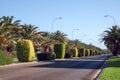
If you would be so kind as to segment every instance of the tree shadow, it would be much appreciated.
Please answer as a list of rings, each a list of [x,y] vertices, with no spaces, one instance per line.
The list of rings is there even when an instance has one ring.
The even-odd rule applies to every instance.
[[[76,69],[99,69],[102,65],[104,62],[104,60],[100,59],[95,59],[91,58],[85,59],[87,58],[83,59],[85,58],[77,58],[79,59],[74,59],[60,60],[46,61],[43,62],[46,63],[47,61],[47,64],[39,64],[35,66],[31,66],[33,67],[38,68],[63,68]],[[84,60],[81,60],[82,59]]]
[[[105,67],[107,68],[111,67],[120,68],[120,57],[118,56],[114,56],[110,57],[110,59],[107,63]]]
[[[109,62],[106,66],[106,68],[111,67],[120,67],[120,61],[116,61],[114,62]]]

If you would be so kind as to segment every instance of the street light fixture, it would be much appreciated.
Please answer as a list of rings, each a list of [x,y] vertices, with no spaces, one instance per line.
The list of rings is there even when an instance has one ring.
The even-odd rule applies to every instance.
[[[72,41],[73,39],[73,32],[78,30],[80,29],[73,29],[72,34]]]
[[[106,15],[103,17],[110,17],[114,22],[114,27],[116,25],[116,21],[114,17],[110,15]]]
[[[62,19],[62,17],[58,17],[58,18],[53,19],[52,24],[52,33],[53,31],[53,25],[56,20],[61,19]]]

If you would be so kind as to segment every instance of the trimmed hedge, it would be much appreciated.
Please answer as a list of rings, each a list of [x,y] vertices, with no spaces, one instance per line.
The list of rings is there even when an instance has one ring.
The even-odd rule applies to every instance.
[[[90,49],[90,56],[93,55],[93,50]]]
[[[97,55],[95,53],[95,50],[93,50],[93,55]]]
[[[98,51],[96,49],[95,51],[95,55],[98,55]]]
[[[91,50],[87,49],[85,51],[85,56],[89,56],[90,55],[90,51]]]
[[[85,56],[85,49],[84,48],[80,48],[78,51],[79,55],[78,54],[79,57],[84,56]]]
[[[70,53],[72,54],[72,57],[78,57],[78,52],[77,48],[72,48],[74,49],[70,49]]]
[[[60,43],[62,44],[54,44],[54,51],[56,55],[56,58],[64,58],[65,56],[65,48],[66,50],[65,46],[66,47],[64,43]]]
[[[17,57],[19,61],[25,62],[32,61],[34,59],[35,55],[35,53],[33,45],[31,41],[29,40],[21,39],[23,40],[18,41],[17,44]]]
[[[0,65],[4,65],[13,63],[14,62],[14,58],[13,55],[7,54],[7,53],[0,50]]]
[[[102,52],[98,51],[98,55],[101,55],[101,53]]]
[[[88,56],[90,56],[90,49],[86,49],[88,50]]]
[[[52,53],[38,53],[37,55],[37,59],[38,61],[45,60],[52,60],[56,59],[56,54]]]

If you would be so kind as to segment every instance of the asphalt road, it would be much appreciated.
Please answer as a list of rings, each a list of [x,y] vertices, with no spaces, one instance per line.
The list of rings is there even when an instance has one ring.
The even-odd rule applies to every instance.
[[[104,62],[104,60],[109,56],[107,55],[101,55],[97,56],[83,57],[78,58],[66,59],[59,60],[61,59],[59,59],[51,61],[43,61],[37,62],[21,63],[13,64],[8,66],[4,66],[0,67],[0,80],[93,80],[93,78],[97,73],[99,69],[100,71],[100,68]]]

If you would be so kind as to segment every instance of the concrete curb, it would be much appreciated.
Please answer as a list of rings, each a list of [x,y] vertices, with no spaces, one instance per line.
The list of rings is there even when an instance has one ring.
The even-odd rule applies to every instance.
[[[104,63],[94,76],[93,79],[94,80],[99,80],[101,73],[102,73],[105,66],[108,60],[107,61],[106,59]]]
[[[11,64],[5,65],[0,66],[0,68],[4,67],[8,67],[12,66],[23,65],[28,64],[39,63],[36,61],[32,61],[34,62],[26,62],[24,63],[20,62]]]
[[[93,77],[92,79],[95,80],[99,80],[100,77],[106,64],[107,63],[110,56],[108,56],[104,61],[104,63],[96,73]]]

